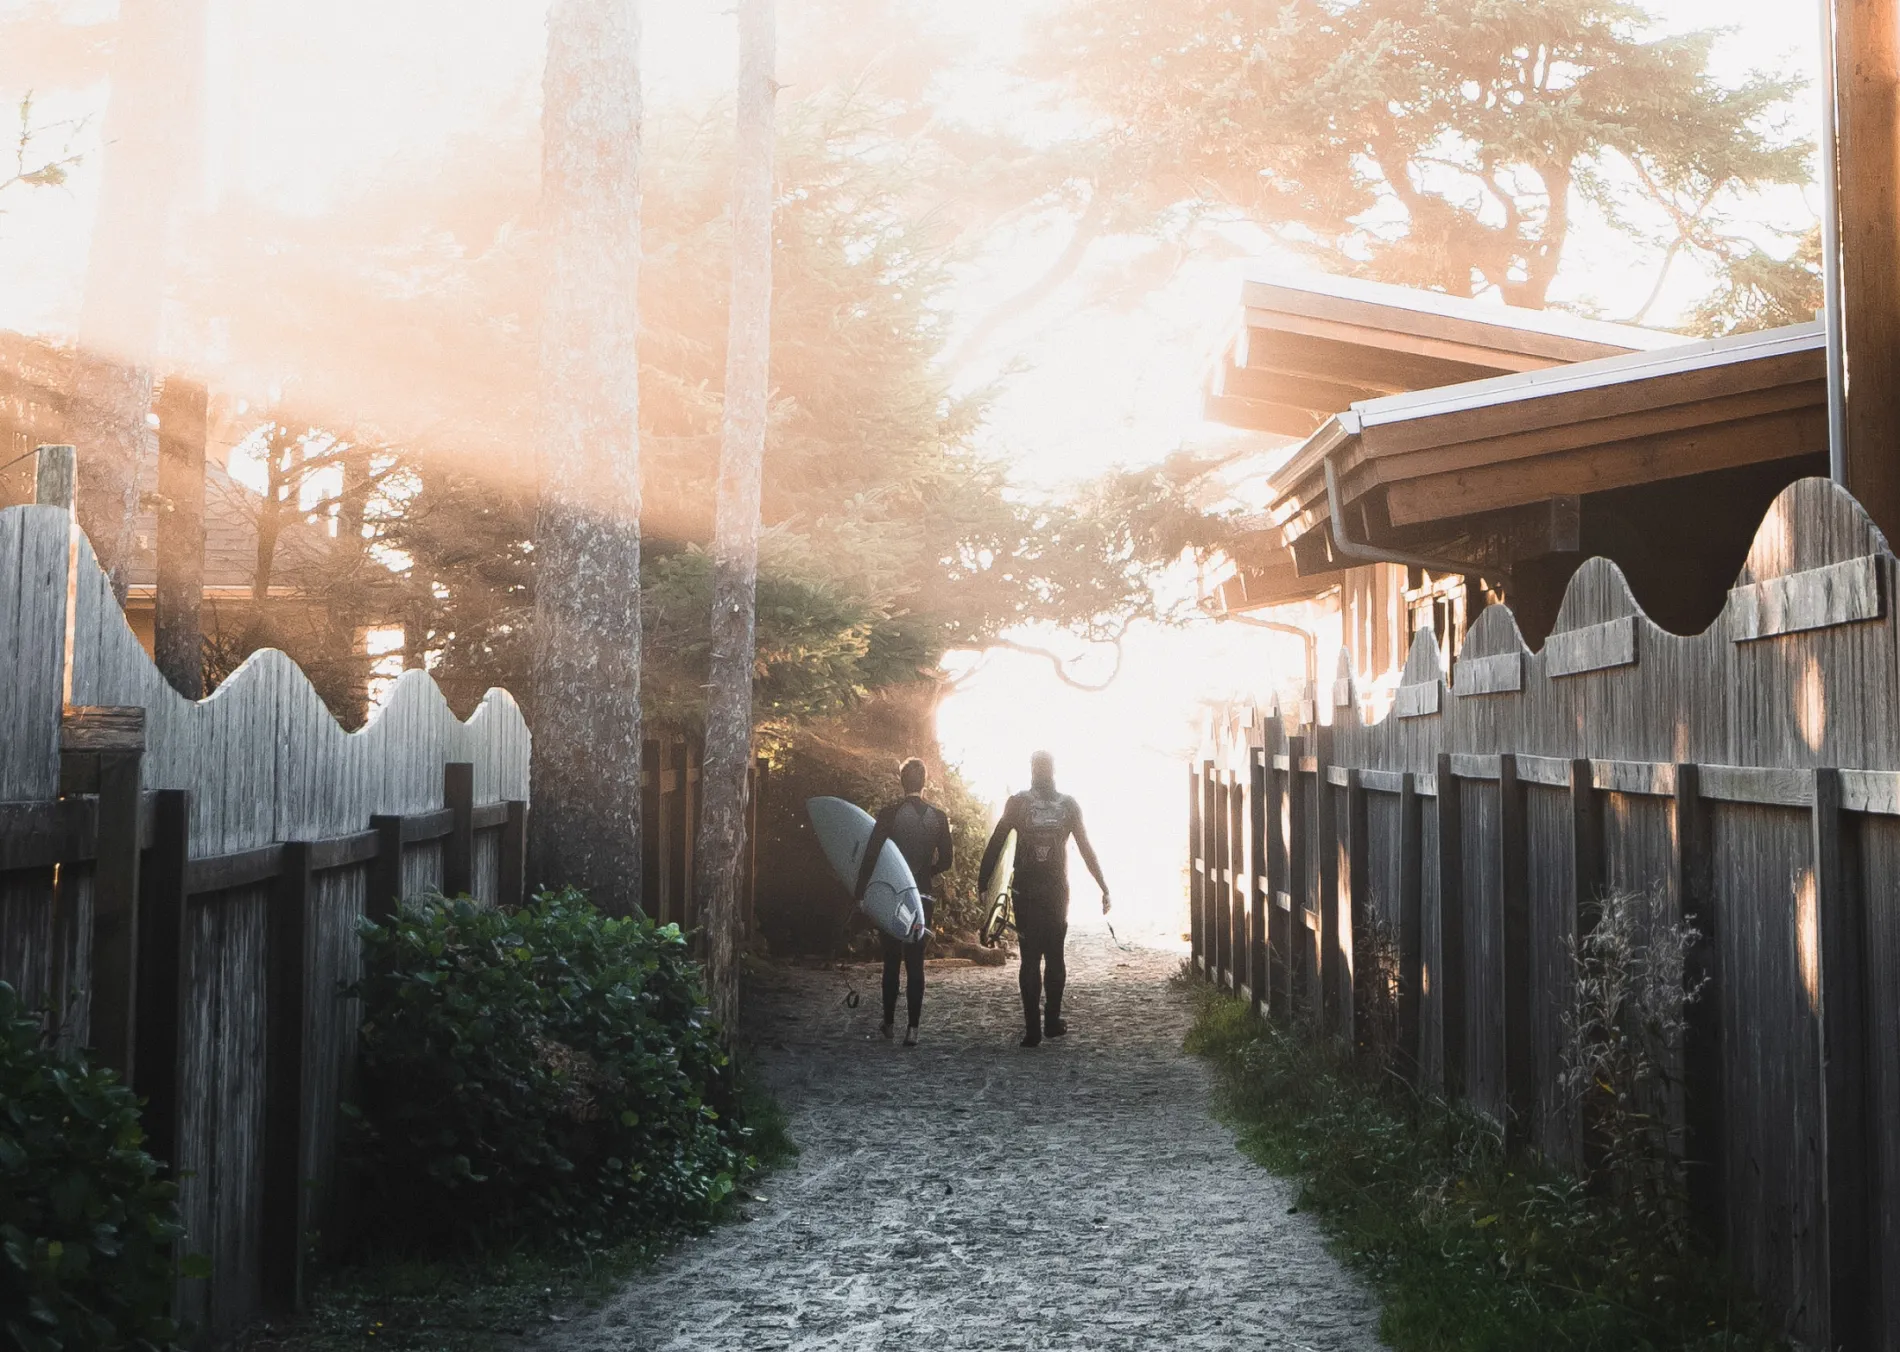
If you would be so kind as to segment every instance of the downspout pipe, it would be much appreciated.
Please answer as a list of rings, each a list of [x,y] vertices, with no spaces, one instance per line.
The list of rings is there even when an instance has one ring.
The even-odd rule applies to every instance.
[[[1363,562],[1396,564],[1444,574],[1457,574],[1469,577],[1482,575],[1509,580],[1510,569],[1504,566],[1402,552],[1388,549],[1354,538],[1347,525],[1339,488],[1333,448],[1324,453],[1323,466],[1329,505],[1333,547],[1341,554]]]

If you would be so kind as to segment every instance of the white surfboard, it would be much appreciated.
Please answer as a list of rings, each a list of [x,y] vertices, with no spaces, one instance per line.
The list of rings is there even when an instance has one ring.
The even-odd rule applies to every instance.
[[[895,843],[886,839],[860,906],[882,932],[903,942],[921,937],[924,918],[920,893],[910,869]],[[836,797],[815,797],[808,800],[807,809],[820,844],[841,883],[848,891],[855,890],[865,850],[876,826],[872,816],[854,804]]]

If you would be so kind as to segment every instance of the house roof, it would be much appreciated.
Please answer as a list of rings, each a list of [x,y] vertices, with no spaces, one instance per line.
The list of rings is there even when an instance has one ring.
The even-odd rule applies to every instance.
[[[1358,532],[1457,533],[1468,518],[1645,483],[1809,454],[1826,447],[1826,376],[1823,328],[1812,323],[1360,401],[1326,420],[1268,479],[1261,494],[1269,503],[1254,538],[1244,544],[1262,567],[1311,531],[1329,529],[1333,512],[1325,471],[1330,461],[1342,509],[1354,512]]]
[[[223,467],[207,459],[205,470],[205,550],[203,584],[206,595],[248,599],[255,575],[259,519],[264,500],[260,494],[230,476]],[[287,510],[281,523],[272,562],[271,596],[282,597],[307,594],[322,586],[321,565],[334,545],[326,529],[308,522],[301,513]],[[145,505],[136,519],[134,546],[127,568],[128,596],[134,602],[151,595],[156,583],[156,510],[149,505],[156,490],[156,465],[148,465],[141,476],[141,498]]]
[[[1240,311],[1208,374],[1203,398],[1209,419],[1304,439],[1331,413],[1382,396],[1681,345],[1680,335],[1349,278],[1279,272],[1258,274],[1242,282]]]

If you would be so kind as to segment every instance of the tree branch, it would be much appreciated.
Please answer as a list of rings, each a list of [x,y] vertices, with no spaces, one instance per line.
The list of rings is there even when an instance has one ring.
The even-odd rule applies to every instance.
[[[1106,194],[1098,188],[1078,221],[1068,244],[1048,270],[1032,284],[990,310],[958,344],[945,361],[945,369],[954,372],[968,359],[976,354],[999,329],[1032,309],[1050,296],[1075,273],[1088,249],[1105,230],[1107,215]]]
[[[1003,638],[992,639],[988,646],[1042,658],[1049,662],[1057,677],[1072,688],[1091,693],[1098,693],[1107,689],[1118,677],[1123,661],[1124,652],[1122,639],[1118,637],[1111,641],[1115,655],[1114,665],[1108,676],[1097,684],[1080,680],[1071,675],[1068,669],[1077,659],[1067,659],[1048,649]]]

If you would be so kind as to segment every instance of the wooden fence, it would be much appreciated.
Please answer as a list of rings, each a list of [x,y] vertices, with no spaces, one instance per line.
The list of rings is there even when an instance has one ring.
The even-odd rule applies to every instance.
[[[205,701],[175,694],[138,644],[68,507],[38,505],[0,509],[0,971],[66,1046],[89,1046],[144,1097],[149,1149],[178,1172],[188,1251],[210,1257],[212,1277],[180,1282],[176,1313],[215,1340],[264,1311],[297,1306],[306,1254],[343,1227],[347,1201],[337,1183],[338,1107],[350,1090],[359,1014],[337,991],[359,974],[358,917],[387,915],[401,898],[434,889],[510,906],[523,897],[530,733],[507,691],[490,690],[468,721],[458,720],[427,673],[405,672],[382,710],[360,732],[344,733],[295,664],[278,651],[259,651]],[[645,743],[643,909],[663,922],[693,924],[690,883],[700,796],[697,744],[671,735]],[[71,503],[71,459],[52,457],[51,500]],[[763,783],[754,772],[751,813]]]
[[[1344,663],[1323,723],[1313,705],[1214,727],[1190,777],[1192,939],[1195,965],[1268,1012],[1341,1037],[1361,1035],[1374,994],[1396,999],[1397,1055],[1423,1083],[1496,1119],[1510,1143],[1574,1165],[1581,1149],[1578,1114],[1557,1083],[1572,992],[1570,947],[1603,893],[1647,891],[1699,932],[1687,979],[1708,983],[1694,1004],[1669,1104],[1685,1142],[1694,1204],[1736,1269],[1803,1342],[1826,1347],[1900,1349],[1900,640],[1893,611],[1898,563],[1856,502],[1830,482],[1794,484],[1769,509],[1722,617],[1703,635],[1676,637],[1647,620],[1615,565],[1594,559],[1575,576],[1543,651],[1528,651],[1507,608],[1484,611],[1446,681],[1430,634],[1417,637],[1389,714],[1369,724]]]

